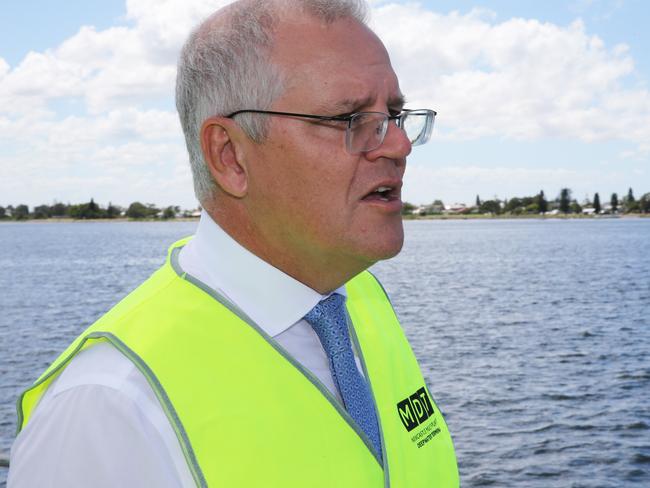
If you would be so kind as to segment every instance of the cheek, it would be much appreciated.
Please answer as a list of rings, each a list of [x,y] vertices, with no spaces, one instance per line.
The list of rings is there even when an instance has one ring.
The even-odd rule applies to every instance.
[[[333,212],[342,213],[349,204],[356,175],[357,160],[344,151],[344,147],[333,143],[331,136],[336,135],[336,131],[322,133],[317,131],[297,130],[306,128],[294,124],[276,132],[268,140],[277,142],[268,145],[263,156],[263,162],[255,173],[257,190],[265,193],[270,198],[283,202],[283,206],[294,209],[296,213],[303,213],[302,208],[309,211],[315,218],[328,217]]]

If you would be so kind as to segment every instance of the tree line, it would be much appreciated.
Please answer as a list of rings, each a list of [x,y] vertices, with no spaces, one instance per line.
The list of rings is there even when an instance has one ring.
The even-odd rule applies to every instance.
[[[498,198],[483,200],[477,195],[474,205],[445,206],[440,199],[428,205],[417,206],[405,201],[401,212],[406,215],[416,214],[425,215],[449,213],[468,214],[513,215],[558,213],[567,214],[581,214],[585,212],[596,214],[626,214],[635,213],[650,214],[650,192],[643,194],[639,199],[635,198],[632,188],[621,199],[616,192],[611,195],[608,202],[601,199],[599,193],[595,193],[592,199],[586,197],[581,204],[573,197],[571,189],[563,188],[555,199],[548,200],[543,191],[533,196],[516,197],[502,200]],[[77,204],[55,202],[51,205],[44,204],[31,208],[26,204],[0,206],[0,220],[19,220],[61,218],[67,218],[80,220],[89,219],[113,219],[118,218],[141,219],[156,219],[167,220],[179,217],[189,217],[196,216],[196,210],[183,210],[178,206],[159,207],[150,203],[144,204],[138,201],[131,203],[127,208],[110,203],[105,207],[98,204],[92,198],[89,202]]]
[[[166,220],[181,217],[191,217],[196,210],[183,210],[178,206],[169,206],[162,208],[150,203],[144,204],[137,201],[132,203],[126,208],[109,203],[106,207],[99,205],[92,198],[89,202],[78,204],[67,204],[56,202],[51,205],[44,204],[36,206],[31,209],[28,205],[22,204],[16,205],[0,206],[0,220],[38,220],[54,218],[66,218],[82,220],[87,219],[113,219],[118,218],[141,219],[159,219]]]
[[[595,193],[592,198],[587,197],[580,203],[573,197],[571,189],[563,187],[556,198],[548,200],[543,190],[533,196],[516,197],[502,200],[496,197],[488,200],[483,200],[477,195],[474,205],[468,206],[463,204],[451,207],[445,206],[441,200],[435,200],[431,205],[417,206],[407,202],[403,205],[403,214],[416,214],[425,215],[449,213],[469,214],[514,215],[558,213],[565,214],[626,214],[635,213],[650,214],[650,192],[644,194],[640,198],[636,199],[631,187],[625,196],[620,199],[617,193],[611,194],[609,201],[601,200],[599,193]]]

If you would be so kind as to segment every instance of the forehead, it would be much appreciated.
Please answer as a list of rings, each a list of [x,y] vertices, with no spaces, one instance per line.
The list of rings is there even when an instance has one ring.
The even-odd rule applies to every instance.
[[[365,26],[352,19],[341,19],[327,25],[307,17],[282,22],[276,30],[272,58],[281,67],[286,77],[286,90],[279,103],[302,103],[301,110],[347,101],[362,100],[369,106],[375,103],[386,104],[401,98],[398,81],[392,68],[388,54],[378,37]]]

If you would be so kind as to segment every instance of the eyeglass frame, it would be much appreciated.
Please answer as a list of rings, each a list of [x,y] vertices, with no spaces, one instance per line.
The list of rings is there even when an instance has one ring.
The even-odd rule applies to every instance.
[[[402,118],[410,112],[418,112],[422,111],[433,114],[431,117],[433,121],[437,115],[436,111],[429,109],[402,109],[399,114],[395,115],[387,114],[383,112],[367,111],[356,112],[348,115],[330,116],[310,114],[252,109],[245,109],[233,112],[225,117],[232,118],[239,114],[248,113],[253,113],[293,117],[304,118],[325,121],[336,121],[347,122],[346,133],[346,140],[350,140],[350,135],[352,120],[359,115],[376,114],[380,114],[386,117],[387,124],[391,120],[398,120],[397,126],[403,130],[402,123]],[[381,141],[376,147],[358,152],[367,152],[375,149],[383,144],[387,129],[382,136]]]

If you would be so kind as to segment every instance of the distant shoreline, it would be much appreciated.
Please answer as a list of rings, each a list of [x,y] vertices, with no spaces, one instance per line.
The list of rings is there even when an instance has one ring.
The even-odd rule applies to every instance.
[[[631,214],[609,215],[561,214],[550,215],[532,214],[524,214],[520,215],[504,214],[497,215],[491,214],[435,214],[431,215],[404,215],[403,220],[524,220],[528,219],[543,220],[549,219],[564,220],[570,219],[599,220],[629,219],[642,218],[650,218],[650,214]]]
[[[403,215],[403,220],[524,220],[528,219],[543,220],[551,219],[556,220],[581,219],[582,220],[601,220],[650,218],[650,214],[595,215],[572,214],[542,215],[525,214],[523,215],[500,215],[478,214],[439,214],[434,215]],[[61,218],[15,220],[8,219],[0,220],[0,224],[11,224],[34,223],[44,224],[61,223],[113,223],[117,222],[124,223],[188,222],[198,222],[199,217],[180,217],[171,219],[154,219],[156,218],[142,219],[116,218],[112,219],[83,219]]]
[[[18,224],[27,223],[96,223],[109,223],[122,222],[136,223],[159,222],[184,222],[199,221],[199,217],[180,217],[169,219],[156,219],[154,218],[138,219],[120,218],[83,219],[61,218],[33,219],[14,220],[8,219],[0,220],[0,224],[7,223],[14,223]]]

